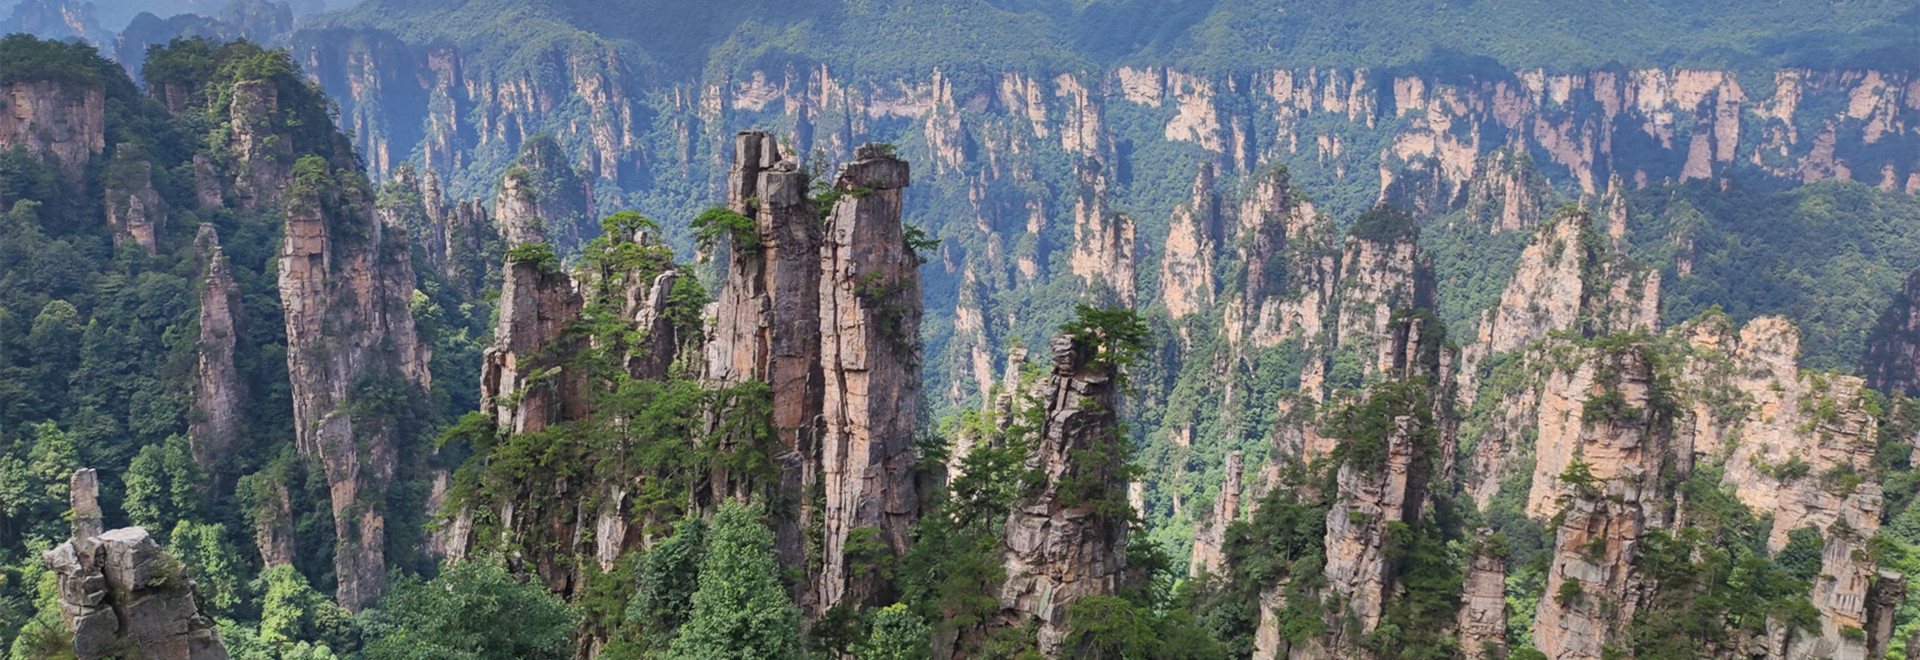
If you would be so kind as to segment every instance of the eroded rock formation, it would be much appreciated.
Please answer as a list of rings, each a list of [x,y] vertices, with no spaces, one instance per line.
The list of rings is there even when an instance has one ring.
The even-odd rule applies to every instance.
[[[377,415],[355,415],[351,409],[356,396],[368,388],[428,388],[430,347],[416,331],[410,307],[415,283],[404,230],[379,223],[365,182],[349,170],[334,170],[317,158],[303,159],[297,183],[267,182],[275,191],[285,187],[287,224],[278,263],[279,287],[287,330],[288,358],[297,445],[302,455],[324,470],[330,489],[337,541],[335,556],[339,603],[354,611],[375,604],[386,588],[384,507],[367,505],[383,498],[399,460],[399,410]],[[256,176],[273,168],[257,163],[251,167]]]
[[[105,149],[105,89],[99,84],[90,85],[51,80],[24,80],[4,85],[5,108],[0,114],[0,149],[23,148],[43,165],[60,173],[68,184],[76,190],[83,188],[88,165],[94,156]]]
[[[196,244],[204,264],[200,293],[199,324],[200,335],[196,347],[197,361],[193,416],[190,421],[188,434],[196,462],[204,468],[234,445],[239,436],[246,390],[235,364],[235,352],[242,323],[239,289],[230,272],[227,260],[221,249],[217,230],[209,223],[199,228]]]
[[[136,526],[101,532],[97,477],[90,468],[74,474],[70,494],[74,515],[74,537],[44,553],[42,559],[55,576],[56,596],[62,622],[71,636],[71,649],[78,660],[99,660],[120,657],[128,643],[138,650],[139,657],[154,660],[226,660],[228,655],[211,620],[199,613],[187,567],[161,550],[145,529]]]
[[[918,398],[920,390],[919,355],[921,304],[919,261],[902,236],[902,197],[910,179],[908,165],[878,145],[866,145],[842,168],[833,185],[842,194],[827,218],[820,254],[820,367],[825,379],[822,415],[825,421],[820,460],[825,493],[822,603],[829,607],[844,601],[858,604],[877,594],[876,576],[851,574],[847,543],[860,530],[871,529],[893,554],[905,553],[920,506],[914,472]]]
[[[1063,334],[1051,342],[1052,370],[1047,383],[1045,423],[1038,446],[1028,459],[1028,469],[1041,471],[1044,478],[1016,501],[1006,527],[1004,564],[1007,578],[1001,593],[1002,614],[1012,626],[1037,620],[1039,649],[1050,657],[1059,655],[1068,632],[1067,610],[1075,600],[1089,596],[1114,596],[1129,579],[1126,552],[1128,521],[1115,507],[1124,506],[1127,484],[1117,478],[1122,472],[1117,410],[1118,385],[1114,368],[1098,359],[1091,346],[1079,345]],[[1096,484],[1091,498],[1070,502],[1061,487],[1068,481]]]

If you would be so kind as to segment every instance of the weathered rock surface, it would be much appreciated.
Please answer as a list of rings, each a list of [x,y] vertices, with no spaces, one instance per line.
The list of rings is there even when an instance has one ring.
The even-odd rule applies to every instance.
[[[1003,616],[1012,626],[1037,620],[1039,648],[1051,658],[1059,655],[1068,632],[1067,610],[1075,600],[1089,596],[1115,595],[1129,579],[1126,553],[1128,521],[1110,509],[1113,502],[1124,502],[1127,484],[1117,478],[1122,471],[1114,444],[1126,441],[1118,434],[1118,389],[1114,369],[1090,356],[1090,347],[1079,346],[1063,334],[1052,341],[1052,367],[1045,406],[1045,423],[1038,445],[1028,460],[1028,468],[1042,472],[1043,480],[1016,501],[1006,527],[1004,564],[1007,578],[1000,596]],[[1101,484],[1097,501],[1065,501],[1060,488],[1065,480]]]
[[[130,242],[140,246],[149,254],[153,254],[157,246],[157,235],[167,225],[168,211],[167,205],[153,186],[151,161],[122,153],[132,149],[129,145],[117,147],[115,157],[108,162],[104,198],[107,219],[114,232],[116,245]]]
[[[1211,518],[1201,525],[1196,525],[1193,551],[1188,574],[1197,576],[1203,573],[1222,574],[1224,566],[1224,549],[1227,527],[1239,519],[1242,493],[1244,464],[1241,453],[1237,451],[1228,453],[1224,465],[1224,482],[1215,502]]]
[[[1195,177],[1191,201],[1176,208],[1169,222],[1169,233],[1165,242],[1160,278],[1161,300],[1171,316],[1177,318],[1212,308],[1216,290],[1213,258],[1220,232],[1218,203],[1214,191],[1214,172],[1211,164],[1202,163]]]
[[[353,611],[374,605],[385,590],[385,514],[367,501],[383,499],[398,462],[398,420],[382,416],[358,419],[350,411],[357,389],[374,380],[424,390],[429,386],[430,347],[416,331],[410,307],[415,283],[404,231],[379,223],[365,182],[349,171],[334,171],[323,189],[309,183],[287,187],[285,236],[278,261],[279,285],[287,331],[287,355],[298,447],[303,457],[321,467],[328,481],[337,537],[335,560],[339,603]],[[254,163],[255,175],[271,169]]]
[[[57,587],[57,604],[78,660],[101,660],[118,656],[126,642],[137,648],[141,658],[155,660],[225,660],[228,656],[213,622],[199,612],[186,566],[160,549],[144,528],[132,527],[101,532],[97,493],[97,478],[91,468],[77,472],[71,479],[75,537],[44,553],[42,559],[54,574]]]
[[[5,107],[0,113],[0,149],[23,148],[43,165],[60,173],[68,184],[77,190],[83,188],[88,165],[94,156],[105,150],[105,91],[102,85],[88,85],[49,80],[25,80],[4,85]]]
[[[196,462],[204,469],[211,466],[215,457],[225,454],[238,439],[246,397],[246,387],[237,370],[234,355],[243,321],[238,287],[229,270],[227,259],[221,249],[217,230],[210,224],[202,224],[198,232],[196,244],[204,264],[200,293],[199,326],[200,335],[196,346],[197,362],[193,409],[195,414],[190,419],[188,434]]]
[[[569,326],[580,318],[584,301],[572,278],[548,264],[527,260],[510,261],[504,269],[493,346],[486,351],[482,371],[482,410],[491,415],[504,433],[535,433],[555,423],[587,416],[583,377],[561,364],[569,353],[570,341],[562,337]]]
[[[1456,619],[1459,647],[1467,658],[1486,659],[1504,657],[1506,653],[1506,560],[1504,547],[1497,547],[1490,533],[1483,531],[1477,535],[1466,569],[1460,609]]]
[[[843,193],[827,218],[820,254],[820,362],[827,383],[823,391],[822,479],[825,489],[822,602],[827,608],[844,601],[859,603],[878,595],[877,576],[850,574],[847,543],[857,530],[871,529],[893,554],[905,553],[920,506],[914,474],[920,355],[921,293],[917,259],[903,237],[902,198],[910,177],[908,165],[876,145],[865,145],[839,173],[833,187]]]

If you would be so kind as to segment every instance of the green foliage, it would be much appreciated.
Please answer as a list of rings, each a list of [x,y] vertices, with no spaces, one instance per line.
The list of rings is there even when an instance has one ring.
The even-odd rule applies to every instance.
[[[1418,461],[1432,461],[1437,439],[1427,385],[1422,378],[1382,382],[1370,389],[1363,400],[1351,403],[1330,413],[1322,432],[1325,436],[1341,440],[1333,454],[1334,459],[1363,471],[1375,471],[1384,467],[1389,456],[1390,442],[1404,430],[1412,434],[1407,440],[1414,445]]]
[[[576,619],[565,603],[538,584],[522,584],[501,567],[482,561],[468,561],[450,566],[443,574],[427,582],[408,580],[397,584],[367,624],[368,642],[362,654],[369,660],[398,660],[414,658],[459,658],[477,660],[563,660],[572,656],[570,634]]]
[[[106,81],[114,67],[112,63],[99,55],[97,49],[84,43],[68,43],[52,40],[41,40],[29,34],[11,34],[0,40],[0,79],[0,84],[7,85],[24,82],[45,81],[82,85],[97,85]]]
[[[866,640],[857,645],[852,655],[859,660],[915,660],[929,656],[928,644],[932,629],[927,623],[900,602],[874,611],[870,632]]]
[[[702,254],[712,254],[724,238],[736,250],[747,253],[757,252],[761,247],[757,224],[753,219],[724,207],[711,207],[691,222],[696,245]]]
[[[698,587],[701,558],[706,546],[705,523],[696,517],[677,522],[673,535],[659,542],[646,555],[637,573],[637,589],[625,613],[624,624],[633,631],[628,639],[617,639],[616,643],[631,643],[636,653],[650,650],[657,652],[668,649],[678,630],[692,614],[692,597]]]
[[[304,641],[322,641],[347,648],[355,642],[359,632],[350,614],[326,596],[314,590],[303,576],[291,566],[279,566],[262,571],[252,590],[261,594],[258,639],[270,648],[283,648]]]
[[[1411,215],[1404,210],[1389,204],[1381,204],[1363,214],[1356,219],[1348,232],[1349,237],[1380,244],[1388,244],[1406,241],[1418,241],[1421,229]]]
[[[940,239],[931,237],[926,230],[916,225],[908,224],[902,227],[904,240],[909,251],[916,256],[919,263],[924,265],[930,260],[930,256],[939,250],[941,243]]]
[[[505,256],[508,264],[527,263],[531,264],[544,273],[559,273],[561,269],[561,262],[551,246],[544,243],[523,243],[512,246],[507,251]]]
[[[760,522],[765,510],[757,505],[749,507],[728,499],[722,502],[714,516],[700,570],[698,590],[692,594],[689,618],[669,646],[668,658],[694,660],[737,658],[799,658],[799,613],[779,581],[778,568],[773,561],[773,532]]]
[[[1075,307],[1076,319],[1060,326],[1060,331],[1071,339],[1075,350],[1090,362],[1112,370],[1123,383],[1125,370],[1139,362],[1148,349],[1150,332],[1144,320],[1133,310],[1115,307],[1099,308],[1082,304]]]

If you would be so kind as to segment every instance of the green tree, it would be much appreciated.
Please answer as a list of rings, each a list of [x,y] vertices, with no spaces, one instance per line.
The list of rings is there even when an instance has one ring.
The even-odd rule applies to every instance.
[[[912,612],[902,603],[896,603],[873,613],[871,630],[866,640],[855,647],[854,654],[859,660],[912,660],[928,657],[931,628],[922,618]]]
[[[169,534],[168,552],[187,566],[194,583],[197,602],[210,613],[229,616],[247,595],[242,592],[239,576],[241,562],[238,552],[227,540],[227,527],[217,523],[198,523],[188,520],[180,520]]]
[[[133,524],[145,527],[157,534],[174,528],[175,523],[195,513],[200,505],[202,477],[184,435],[172,435],[163,444],[146,446],[135,456],[123,478],[125,485],[125,510]]]
[[[561,599],[538,584],[522,584],[500,566],[482,561],[467,561],[453,565],[431,581],[404,580],[383,600],[379,613],[371,617],[366,629],[370,639],[363,652],[367,660],[409,660],[432,658],[475,660],[564,660],[573,654],[569,639],[576,618]]]
[[[738,658],[781,659],[799,658],[800,627],[799,613],[780,582],[773,554],[773,534],[760,520],[764,512],[760,505],[746,506],[730,500],[722,503],[713,519],[705,558],[700,566],[699,588],[691,598],[691,616],[671,645],[668,656],[677,660],[718,660]]]

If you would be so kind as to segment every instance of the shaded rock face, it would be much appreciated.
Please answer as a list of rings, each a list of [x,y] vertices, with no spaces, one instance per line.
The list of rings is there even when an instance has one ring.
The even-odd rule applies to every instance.
[[[105,87],[47,80],[29,81],[10,83],[4,87],[5,109],[0,111],[0,149],[22,148],[43,165],[60,173],[71,187],[77,190],[84,186],[88,163],[105,148],[104,106],[105,102]]]
[[[822,475],[825,491],[822,603],[829,607],[842,602],[863,602],[878,594],[877,577],[850,574],[847,542],[860,530],[873,529],[893,554],[905,553],[920,508],[914,474],[919,386],[921,299],[918,259],[906,245],[901,221],[903,193],[910,180],[908,165],[875,144],[857,149],[855,160],[843,166],[833,186],[843,193],[827,218],[820,256],[820,361],[826,381],[823,400]]]
[[[1876,328],[1869,340],[1861,371],[1867,375],[1870,386],[1884,392],[1920,392],[1920,271],[1907,278],[1902,288],[1882,315]]]
[[[1189,574],[1197,576],[1203,573],[1223,574],[1224,564],[1224,549],[1227,527],[1239,519],[1244,465],[1241,453],[1236,451],[1228,453],[1224,465],[1224,483],[1214,505],[1212,517],[1202,526],[1196,526],[1193,552],[1190,562]]]
[[[329,484],[337,542],[335,557],[339,603],[353,611],[375,604],[385,590],[385,518],[381,508],[366,503],[383,499],[399,459],[398,421],[392,414],[357,416],[350,411],[357,392],[366,387],[428,388],[430,347],[416,331],[410,307],[415,283],[404,231],[379,223],[365,183],[349,172],[337,171],[331,189],[296,184],[286,192],[287,223],[278,262],[279,287],[287,330],[288,364],[298,447],[303,457],[322,468]]]
[[[1421,253],[1415,237],[1403,237],[1388,242],[1349,236],[1341,260],[1336,298],[1338,313],[1334,324],[1339,350],[1354,352],[1362,358],[1366,373],[1389,372],[1406,347],[1394,344],[1395,313],[1406,310],[1433,308],[1434,283],[1430,258]]]
[[[1129,579],[1126,553],[1128,522],[1100,501],[1066,501],[1060,489],[1065,480],[1096,483],[1108,499],[1123,502],[1128,485],[1117,478],[1122,472],[1117,413],[1118,391],[1113,368],[1091,358],[1090,351],[1063,335],[1052,340],[1052,370],[1046,385],[1045,422],[1037,448],[1028,460],[1027,469],[1040,471],[1045,478],[1016,501],[1006,527],[1004,563],[1007,578],[1000,596],[1003,616],[1011,626],[1037,620],[1039,649],[1050,657],[1058,656],[1068,633],[1067,611],[1073,602],[1087,596],[1114,596]]]
[[[152,185],[152,163],[143,159],[123,156],[117,153],[107,166],[107,179],[105,189],[105,209],[109,225],[113,228],[116,244],[135,243],[152,255],[157,247],[157,235],[165,227],[168,217],[167,205]],[[125,151],[126,147],[118,147],[116,151]]]
[[[73,475],[71,496],[75,515],[75,537],[44,553],[41,559],[54,574],[57,587],[57,602],[63,624],[71,635],[72,650],[80,660],[101,660],[119,655],[125,642],[138,648],[140,657],[156,660],[225,660],[228,656],[212,621],[199,613],[188,571],[178,560],[164,553],[143,528],[132,527],[100,532],[95,471],[87,469]]]
[[[199,228],[196,244],[204,263],[200,294],[199,325],[200,336],[196,346],[197,362],[193,409],[195,413],[190,420],[188,434],[196,462],[204,468],[211,466],[214,458],[228,451],[238,439],[247,390],[237,371],[234,354],[242,325],[239,289],[230,272],[227,260],[221,249],[217,230],[209,223]]]

